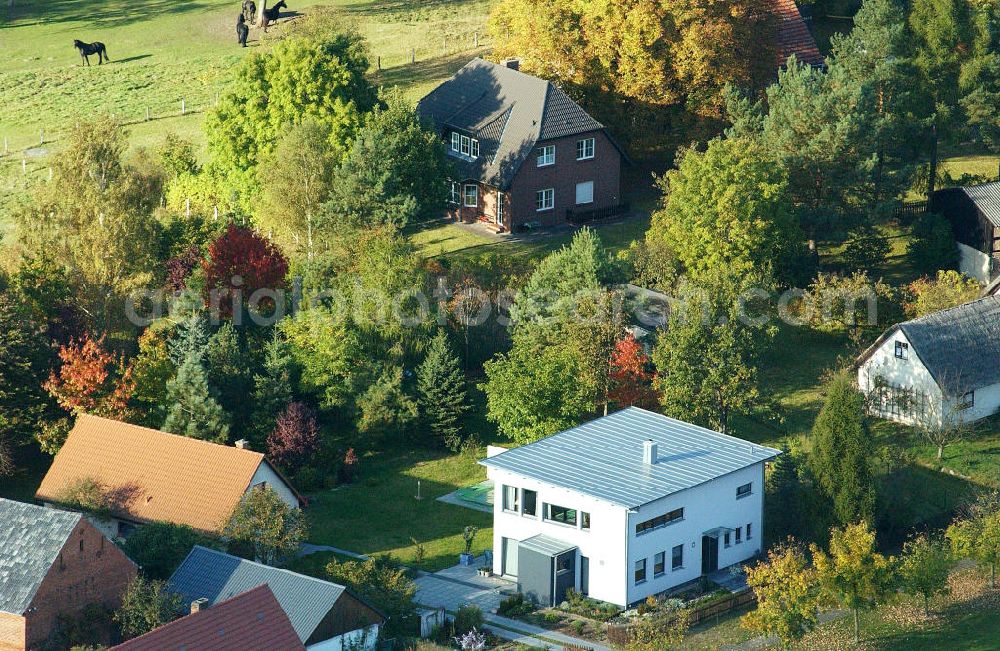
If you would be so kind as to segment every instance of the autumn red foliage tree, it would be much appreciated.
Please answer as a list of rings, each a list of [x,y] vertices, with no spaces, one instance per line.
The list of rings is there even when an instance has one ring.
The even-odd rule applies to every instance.
[[[188,278],[193,270],[197,267],[202,258],[200,250],[197,245],[192,245],[178,255],[167,260],[165,264],[166,270],[166,285],[169,290],[176,292],[184,289]]]
[[[291,473],[309,464],[319,449],[319,434],[315,414],[308,406],[300,402],[294,402],[278,417],[275,428],[267,438],[267,445],[269,458]]]
[[[653,374],[648,370],[650,360],[641,343],[637,341],[632,333],[628,333],[626,337],[617,342],[611,361],[611,388],[609,392],[609,400],[622,407],[631,406],[650,407],[656,404],[657,400],[656,394],[652,386]]]
[[[127,419],[129,412],[129,402],[134,389],[131,365],[126,365],[123,357],[107,351],[104,347],[104,336],[96,340],[86,333],[81,339],[73,339],[59,350],[60,365],[58,371],[53,371],[44,387],[64,409],[74,414],[87,413],[122,420]]]
[[[221,316],[232,316],[235,305],[249,305],[258,290],[276,290],[284,287],[289,262],[273,243],[249,229],[231,223],[226,231],[210,244],[207,258],[203,263],[206,280],[206,303],[211,310],[217,305]],[[264,296],[255,309],[262,311],[273,310],[274,302],[270,296]]]

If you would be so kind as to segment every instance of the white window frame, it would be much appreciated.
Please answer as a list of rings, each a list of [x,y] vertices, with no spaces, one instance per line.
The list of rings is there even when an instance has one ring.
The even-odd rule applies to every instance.
[[[575,205],[589,205],[594,203],[594,181],[590,180],[577,183],[575,187]],[[590,185],[590,197],[589,201],[580,202],[580,186]]]
[[[456,205],[460,205],[462,202],[462,184],[458,182],[450,182],[449,199],[449,203]]]
[[[470,157],[476,160],[479,156],[479,141],[475,138],[470,138]]]
[[[895,358],[903,360],[908,360],[908,354],[909,344],[905,342],[895,341],[894,352]]]
[[[653,566],[653,576],[656,578],[664,575],[666,566],[665,563],[665,551],[662,551],[655,554]]]
[[[457,132],[453,131],[451,134],[451,151],[456,152],[460,152],[461,142],[461,134]]]
[[[594,159],[595,155],[595,138],[578,139],[576,146],[576,150],[577,154],[576,159],[577,161]]]
[[[536,163],[537,167],[547,167],[555,164],[556,156],[555,145],[545,145],[538,148],[538,153],[536,159]]]
[[[479,207],[478,196],[478,186],[475,184],[465,184],[463,188],[463,207]],[[469,190],[472,189],[473,203],[469,203]]]
[[[634,585],[641,585],[647,581],[647,562],[645,558],[638,560],[634,562]],[[641,572],[641,578],[639,577]]]
[[[554,210],[555,206],[554,201],[554,188],[548,188],[536,191],[536,212],[544,212]]]
[[[504,484],[503,489],[502,507],[503,511],[510,513],[520,513],[521,509],[520,491],[518,487]],[[512,500],[507,498],[512,495]]]

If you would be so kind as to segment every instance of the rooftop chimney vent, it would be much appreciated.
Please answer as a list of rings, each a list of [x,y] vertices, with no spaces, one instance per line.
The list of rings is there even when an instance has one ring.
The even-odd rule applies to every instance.
[[[191,602],[190,607],[190,613],[193,614],[208,609],[208,599],[203,597],[195,600]]]
[[[653,465],[657,463],[658,457],[658,445],[651,439],[647,439],[643,444],[643,461],[645,465]]]
[[[503,60],[502,65],[512,70],[519,71],[520,67],[521,60],[518,58],[511,58]]]
[[[240,449],[249,450],[250,448],[248,440],[244,439],[240,439],[235,442],[235,447]]]

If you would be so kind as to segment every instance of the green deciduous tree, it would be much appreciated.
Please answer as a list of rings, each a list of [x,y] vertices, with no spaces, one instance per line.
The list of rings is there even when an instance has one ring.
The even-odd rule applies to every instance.
[[[810,461],[820,486],[831,501],[837,521],[845,525],[861,520],[871,522],[875,503],[874,466],[875,446],[865,411],[865,398],[855,386],[850,374],[842,372],[835,375],[826,385],[826,398],[812,429],[813,449]]]
[[[741,626],[760,635],[779,637],[785,647],[806,634],[816,625],[819,608],[819,595],[816,572],[810,565],[802,548],[791,540],[768,551],[767,559],[746,568],[747,582],[757,598],[757,607],[742,617]]]
[[[435,337],[428,348],[425,358],[417,370],[417,380],[418,402],[423,422],[437,442],[442,442],[453,451],[457,451],[462,442],[463,418],[468,409],[465,378],[458,359],[451,349],[445,331],[441,330]]]
[[[754,270],[770,269],[781,276],[788,277],[788,262],[805,254],[801,232],[796,224],[788,194],[788,177],[769,157],[767,153],[750,139],[717,139],[710,141],[704,153],[690,148],[680,154],[676,170],[670,171],[659,181],[665,195],[662,205],[654,214],[647,241],[662,243],[672,251],[691,277],[697,280],[724,269],[736,277]]]
[[[895,581],[892,558],[887,558],[876,551],[874,532],[866,524],[851,524],[842,529],[832,529],[828,554],[813,544],[811,549],[818,582],[826,598],[852,611],[854,616],[854,631],[855,643],[860,642],[860,612],[870,610],[886,600],[893,590]]]
[[[148,580],[142,576],[138,576],[130,582],[122,596],[122,604],[119,610],[115,612],[114,618],[121,628],[124,638],[131,638],[140,636],[173,620],[177,617],[181,603],[181,597],[167,591],[166,581]]]
[[[672,311],[665,331],[659,337],[652,356],[657,372],[656,386],[664,414],[727,433],[732,416],[767,412],[769,404],[759,392],[757,364],[768,342],[775,334],[774,328],[755,322],[753,314],[744,311],[744,301],[753,298],[752,290],[766,288],[768,282],[756,274],[737,280],[729,279],[725,273],[716,273],[714,278],[700,285],[689,283],[682,288],[680,302]]]
[[[290,126],[311,117],[329,127],[328,144],[338,156],[350,147],[363,116],[374,104],[377,96],[366,78],[368,62],[363,40],[356,34],[336,33],[322,39],[292,38],[283,40],[266,52],[255,52],[244,58],[237,69],[234,83],[207,117],[205,126],[211,155],[217,164],[241,170],[251,170],[273,149],[280,135]]]
[[[391,93],[383,98],[386,106],[376,108],[365,117],[364,123],[341,163],[333,172],[330,200],[325,207],[325,220],[341,220],[360,225],[381,224],[404,225],[409,221],[438,215],[445,205],[448,169],[443,143],[436,133],[422,126],[412,106],[397,93]]]
[[[932,276],[942,270],[958,270],[959,254],[953,230],[949,221],[942,216],[934,213],[926,213],[918,218],[913,225],[912,238],[907,248],[908,262],[920,273]]]
[[[959,558],[969,558],[990,569],[991,588],[996,586],[996,570],[1000,560],[1000,512],[995,505],[991,508],[974,510],[970,516],[956,521],[946,529],[945,536],[950,543],[955,556]]]
[[[132,363],[134,390],[132,396],[132,403],[135,409],[137,420],[147,427],[157,428],[163,423],[168,405],[167,394],[167,385],[174,376],[176,369],[169,355],[169,344],[171,329],[163,322],[149,327],[140,337],[138,342],[139,350]]]
[[[194,545],[205,545],[207,541],[204,536],[187,526],[164,522],[153,522],[139,527],[124,541],[123,550],[142,570],[145,577],[156,580],[167,580],[190,552]]]
[[[253,548],[256,561],[270,565],[274,565],[280,560],[295,552],[307,534],[307,524],[304,516],[300,509],[291,507],[269,486],[253,487],[244,495],[225,525],[223,532],[231,540],[248,544]]]
[[[393,563],[388,557],[378,556],[364,561],[350,561],[340,562],[333,560],[325,568],[327,577],[331,580],[348,586],[358,595],[369,601],[387,615],[390,623],[387,631],[397,633],[410,630],[416,607],[414,601],[416,586],[405,569]]]
[[[908,288],[912,298],[904,307],[907,317],[913,319],[954,307],[978,298],[981,290],[980,285],[974,280],[956,271],[938,271],[934,280],[924,277],[911,283]]]
[[[933,596],[948,593],[948,577],[953,563],[951,551],[945,541],[928,537],[925,533],[906,541],[898,568],[902,589],[908,594],[922,596],[925,615],[929,612],[929,601]]]

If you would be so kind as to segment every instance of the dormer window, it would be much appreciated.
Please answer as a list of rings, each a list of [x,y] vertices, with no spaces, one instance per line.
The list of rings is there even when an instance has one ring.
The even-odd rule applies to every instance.
[[[451,132],[450,153],[457,155],[474,159],[478,158],[479,154],[479,143],[478,139],[463,135],[457,132]]]

